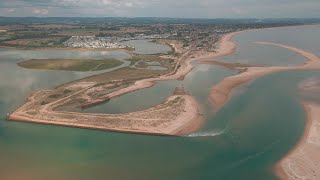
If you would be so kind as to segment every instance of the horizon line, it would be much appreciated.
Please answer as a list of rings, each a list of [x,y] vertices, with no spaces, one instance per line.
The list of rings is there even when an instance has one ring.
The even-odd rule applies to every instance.
[[[258,19],[320,19],[319,17],[275,17],[266,17],[260,18],[256,17],[238,18],[225,18],[221,17],[213,18],[209,18],[193,17],[195,18],[187,17],[161,17],[143,16],[130,17],[128,16],[0,16],[0,18],[125,18],[129,19],[142,18],[150,18],[169,19],[202,19],[213,20],[218,19],[237,20]]]

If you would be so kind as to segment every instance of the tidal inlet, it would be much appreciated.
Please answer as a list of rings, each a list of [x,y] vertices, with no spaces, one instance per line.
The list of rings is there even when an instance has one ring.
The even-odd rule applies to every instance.
[[[320,18],[310,17],[318,11],[295,18],[281,18],[290,16],[292,7],[275,17],[251,18],[263,16],[264,8],[257,3],[259,13],[242,5],[249,4],[244,0],[239,1],[244,13],[237,13],[225,10],[230,16],[216,14],[204,15],[196,7],[205,4],[212,9],[223,8],[223,3],[199,1],[175,5],[178,9],[166,8],[167,14],[162,14],[162,3],[142,1],[94,1],[90,3],[83,1],[58,1],[39,2],[21,0],[0,2],[0,113],[0,180],[74,180],[114,180],[165,180],[205,180],[209,179],[226,180],[316,180],[320,178]],[[301,10],[314,2],[313,8],[320,5],[317,1],[301,2]],[[194,12],[182,18],[187,11]],[[175,16],[171,12],[178,13],[182,14]]]

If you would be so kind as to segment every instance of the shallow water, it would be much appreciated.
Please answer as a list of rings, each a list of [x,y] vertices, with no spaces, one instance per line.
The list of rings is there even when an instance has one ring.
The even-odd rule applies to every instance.
[[[124,113],[143,110],[156,105],[160,103],[165,101],[167,97],[171,95],[176,87],[180,85],[178,81],[166,81],[164,82],[159,82],[153,87],[136,91],[111,99],[108,103],[87,109],[82,112],[101,113],[109,113],[111,114]],[[149,99],[146,102],[145,99]]]
[[[119,113],[145,109],[161,102],[171,94],[176,86],[183,85],[187,91],[197,99],[203,107],[207,119],[204,127],[198,132],[186,137],[164,137],[118,133],[34,124],[11,122],[5,121],[5,114],[15,109],[32,90],[47,88],[78,78],[77,74],[69,73],[41,72],[23,69],[15,66],[15,55],[8,55],[4,59],[0,52],[0,178],[5,180],[18,179],[39,180],[68,179],[102,179],[174,179],[178,180],[211,179],[260,179],[264,180],[277,179],[272,172],[272,167],[296,142],[303,132],[305,121],[305,114],[300,106],[297,88],[297,84],[307,78],[320,75],[320,71],[305,71],[278,73],[264,77],[242,87],[226,106],[216,113],[212,110],[207,98],[213,84],[217,83],[225,77],[237,73],[227,69],[212,65],[197,65],[184,81],[164,81],[151,88],[138,91],[113,99],[107,104],[90,109],[92,111]],[[312,37],[311,32],[319,32],[319,27],[312,27],[304,26],[305,30],[297,31],[295,27],[287,28],[290,40],[286,40],[283,35],[283,42],[279,42],[279,33],[284,29],[263,30],[266,34],[255,35],[245,34],[250,40],[236,38],[240,48],[250,48],[244,45],[249,41],[262,41],[259,36],[268,37],[269,41],[276,38],[278,43],[286,44],[299,47],[291,39],[299,36]],[[283,49],[279,48],[274,53],[271,47],[268,59],[276,65],[279,53],[283,54],[282,60],[288,62],[291,56],[299,62],[302,58]],[[254,54],[256,62],[263,62],[255,51],[263,52],[257,49],[245,50]],[[317,41],[317,47],[320,47],[320,41]],[[308,44],[303,48],[308,50]],[[235,59],[228,56],[229,60]]]
[[[319,45],[320,39],[319,35],[320,31],[320,25],[315,26],[308,26],[285,27],[279,28],[245,32],[238,35],[234,38],[236,44],[240,45],[235,53],[232,55],[220,58],[218,59],[223,61],[230,62],[246,63],[260,65],[270,65],[287,66],[291,66],[302,65],[304,62],[304,58],[300,56],[296,56],[295,53],[285,49],[268,45],[262,45],[252,43],[254,42],[269,42],[282,44],[308,50],[316,54],[320,55],[320,49]]]

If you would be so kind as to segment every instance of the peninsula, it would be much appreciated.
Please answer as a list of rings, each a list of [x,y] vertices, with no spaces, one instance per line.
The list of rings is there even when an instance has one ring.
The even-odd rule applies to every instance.
[[[320,19],[190,19],[168,18],[53,18],[10,18],[0,17],[0,53],[1,93],[0,110],[2,117],[0,124],[0,144],[1,158],[0,179],[62,179],[66,177],[70,179],[105,179],[278,179],[313,179],[319,179],[319,130],[320,56],[316,53],[319,42],[318,31]],[[136,9],[138,4],[132,4],[131,10]],[[137,164],[140,159],[145,163]],[[50,8],[49,16],[54,9]],[[295,71],[287,73],[276,72]]]
[[[58,125],[105,130],[125,132],[164,135],[183,135],[192,133],[200,128],[203,120],[202,111],[196,100],[182,90],[178,90],[164,102],[154,107],[142,111],[123,114],[95,114],[65,111],[65,109],[71,109],[78,108],[83,109],[100,104],[106,103],[113,98],[141,89],[151,87],[159,81],[183,79],[193,68],[193,62],[209,58],[213,58],[223,56],[233,52],[236,48],[230,40],[233,36],[240,32],[233,32],[224,36],[215,32],[210,26],[205,30],[195,29],[199,33],[199,37],[191,40],[189,46],[184,45],[178,40],[171,40],[161,39],[161,43],[168,44],[173,47],[173,51],[168,54],[160,54],[146,55],[131,53],[132,58],[126,59],[131,62],[131,66],[81,79],[62,85],[50,90],[36,92],[31,95],[22,106],[8,116],[9,120]],[[29,60],[18,64],[23,67],[39,69],[72,70],[78,70],[84,64],[91,63],[90,68],[80,70],[96,70],[109,65],[101,65],[102,61],[94,61],[90,62],[86,61],[60,60]],[[156,63],[166,68],[164,70],[154,70],[144,68],[151,63]],[[204,37],[201,31],[213,32],[213,35],[205,37],[206,41],[202,41]],[[88,38],[84,41],[96,40]],[[162,38],[162,36],[156,36],[155,37]],[[59,65],[63,62],[63,66]]]

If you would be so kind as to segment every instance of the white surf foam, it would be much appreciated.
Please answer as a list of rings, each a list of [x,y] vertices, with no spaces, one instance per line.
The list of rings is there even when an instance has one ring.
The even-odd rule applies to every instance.
[[[225,133],[225,130],[215,130],[211,131],[206,131],[194,133],[187,136],[188,137],[210,137],[217,136],[221,135]]]

